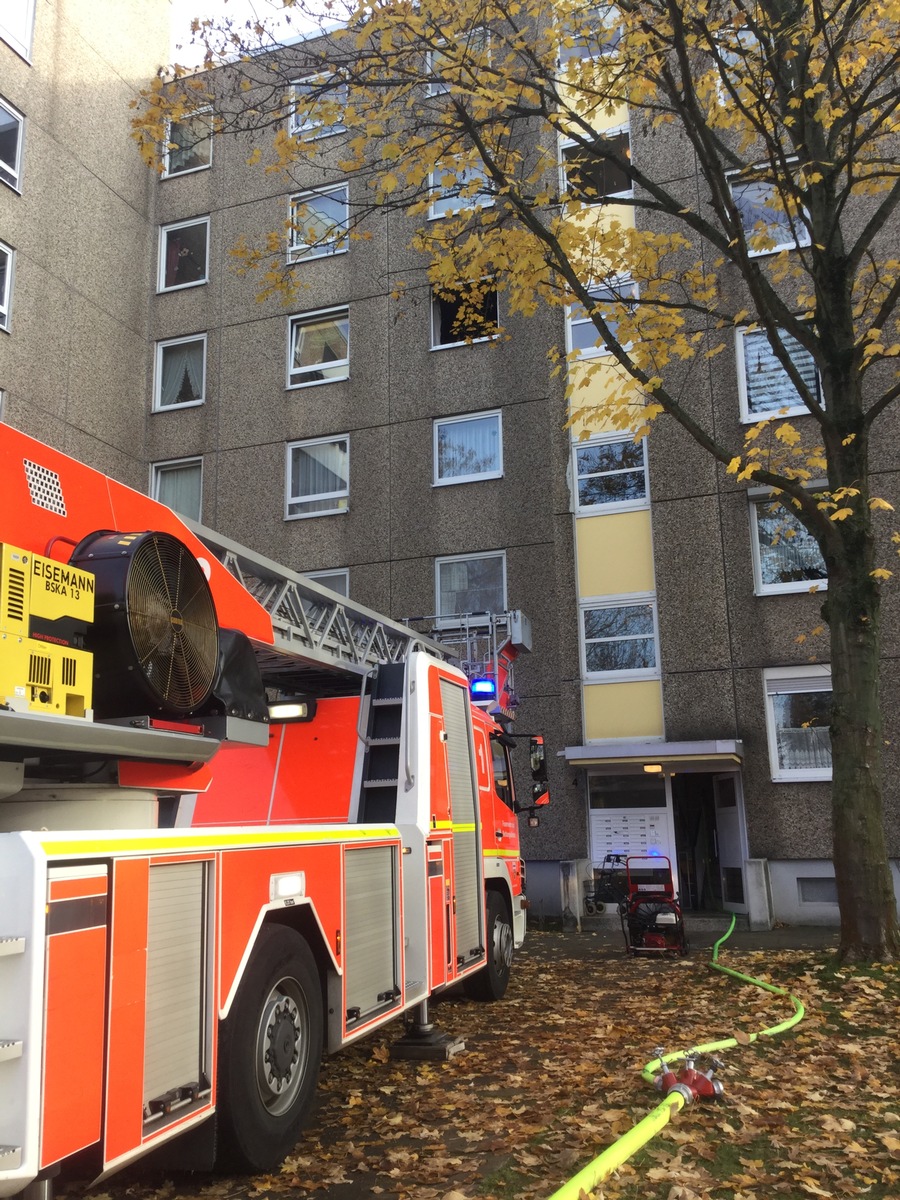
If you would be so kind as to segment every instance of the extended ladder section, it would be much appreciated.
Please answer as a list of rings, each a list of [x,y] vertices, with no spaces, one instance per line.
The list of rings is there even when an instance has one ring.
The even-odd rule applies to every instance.
[[[269,686],[321,695],[347,693],[350,681],[356,689],[361,678],[383,663],[403,663],[413,649],[420,648],[444,660],[454,657],[453,649],[415,631],[407,624],[394,621],[337,594],[298,573],[191,521],[185,523],[265,610],[273,623],[274,644],[269,646],[253,643],[263,680]]]

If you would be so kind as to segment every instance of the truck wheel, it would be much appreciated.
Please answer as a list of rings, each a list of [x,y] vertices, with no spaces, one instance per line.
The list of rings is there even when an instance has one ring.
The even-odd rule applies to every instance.
[[[284,926],[266,925],[261,930],[230,1013],[220,1030],[218,1088],[219,1130],[217,1167],[252,1172],[273,1170],[295,1146],[316,1088],[323,1044],[323,1001],[318,969],[307,942],[295,931]]]
[[[477,973],[464,981],[465,992],[470,998],[482,1001],[498,1001],[505,995],[510,978],[514,947],[512,926],[505,902],[497,892],[490,890],[487,894],[486,912],[487,920],[487,960],[485,966]]]

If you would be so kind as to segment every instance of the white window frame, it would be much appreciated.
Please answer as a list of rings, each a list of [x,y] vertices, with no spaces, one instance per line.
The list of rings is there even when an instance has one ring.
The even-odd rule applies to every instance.
[[[771,777],[773,782],[801,781],[826,781],[832,779],[832,768],[786,768],[781,765],[778,750],[774,703],[774,696],[790,693],[832,692],[831,668],[825,665],[803,666],[763,669],[763,685],[767,736]]]
[[[574,511],[577,518],[617,512],[644,510],[650,508],[650,491],[647,437],[635,443],[633,434],[623,433],[594,435],[587,439],[573,442],[571,455]],[[603,471],[580,473],[578,461],[578,452],[596,445],[632,444],[641,448],[644,483],[644,497],[616,500],[594,504],[582,504],[580,500],[579,480],[583,478],[602,477],[637,472],[640,468],[634,467],[624,467]]]
[[[661,678],[660,651],[657,604],[655,593],[644,593],[587,597],[579,599],[579,636],[582,676],[585,683],[656,679]],[[651,666],[618,670],[598,671],[587,668],[587,643],[606,641],[644,640],[649,636],[653,638],[655,663]],[[585,624],[586,615],[589,610],[598,609],[629,608],[627,607],[650,607],[652,620],[652,635],[640,634],[601,639],[587,638]]]
[[[163,159],[163,168],[162,178],[173,178],[210,169],[212,165],[213,151],[213,109],[209,105],[186,114],[180,120],[168,119],[166,124],[165,149]],[[208,116],[208,134],[204,140],[208,141],[209,147],[208,161],[197,166],[174,170],[169,169],[173,151],[172,146],[172,129],[174,125],[186,124],[202,116]]]
[[[501,550],[436,557],[434,561],[435,572],[434,576],[435,588],[435,611],[437,615],[437,623],[440,628],[452,628],[462,623],[465,614],[441,613],[441,567],[457,563],[490,559],[499,559],[501,563],[502,581],[502,608],[494,611],[506,612],[508,607],[506,550]],[[488,623],[488,617],[478,615],[465,618],[465,623],[471,626]]]
[[[158,293],[168,293],[205,285],[209,280],[210,244],[210,217],[207,215],[160,226],[158,252],[158,270],[157,289]],[[177,229],[205,226],[205,244],[206,250],[203,277],[189,282],[165,286],[166,267],[166,252],[168,236]]]
[[[349,306],[345,305],[301,314],[294,314],[288,318],[287,359],[287,388],[291,390],[338,382],[349,378],[350,344]],[[328,318],[337,318],[343,316],[347,321],[347,354],[345,358],[327,363],[316,363],[304,368],[293,368],[294,329],[302,326],[328,322]],[[320,367],[331,371],[343,368],[343,373],[320,379],[304,379],[302,375],[316,372]]]
[[[0,108],[18,125],[18,134],[16,142],[15,162],[0,161],[0,182],[2,182],[18,193],[21,193],[21,170],[25,122],[24,115],[6,100],[0,98]]]
[[[25,34],[25,40],[21,39],[5,21],[0,16],[0,39],[4,40],[13,50],[30,63],[32,52],[35,10],[35,0],[19,0],[19,7],[24,17],[22,24],[22,29]],[[6,3],[15,3],[15,0],[6,0]]]
[[[337,568],[330,570],[307,571],[303,574],[309,579],[314,581],[344,597],[349,599],[349,568]],[[343,591],[323,581],[336,578],[340,579],[343,585]]]
[[[491,182],[483,165],[479,163],[472,166],[452,170],[457,182],[447,188],[440,181],[442,173],[440,165],[428,175],[428,183],[431,199],[429,205],[428,220],[436,220],[481,208],[489,208],[495,204],[495,195],[491,192],[476,193],[468,196],[450,195],[456,188],[465,188],[476,178],[483,179],[486,185],[490,188]]]
[[[748,490],[748,505],[751,535],[751,549],[754,584],[754,594],[761,596],[794,593],[808,593],[813,590],[820,592],[827,590],[828,583],[827,576],[814,580],[804,580],[775,583],[767,583],[763,582],[762,563],[762,549],[760,544],[758,518],[760,509],[774,502],[772,491],[764,488],[753,488]],[[789,521],[792,515],[791,510],[783,507],[784,518]]]
[[[4,285],[0,294],[0,330],[9,332],[15,265],[15,250],[5,243],[0,242],[0,255],[4,255],[7,260]]]
[[[610,35],[609,41],[599,46],[595,52],[585,41],[576,40],[572,47],[559,47],[557,55],[559,66],[565,70],[565,64],[574,59],[591,59],[616,53],[622,34],[621,23]],[[592,36],[607,19],[618,12],[618,6],[613,3],[586,6],[584,13],[585,25],[592,25]]]
[[[503,476],[503,449],[502,410],[494,409],[435,419],[433,423],[433,487],[441,487],[500,478]],[[497,466],[491,470],[443,477],[439,477],[439,447],[441,430],[447,426],[467,422],[496,420],[497,456]]]
[[[288,238],[287,261],[291,264],[348,252],[349,246],[347,233],[349,222],[349,183],[343,182],[294,194],[289,198],[288,219]],[[296,211],[316,196],[333,196],[343,192],[343,216],[340,222],[335,223],[328,237],[313,243],[309,243],[296,240],[297,230],[295,222]]]
[[[340,121],[327,125],[310,113],[304,120],[299,116],[297,100],[300,89],[306,87],[308,92],[333,79],[333,85],[322,89],[324,93],[336,93],[334,99],[346,107],[348,95],[348,83],[337,76],[331,76],[324,72],[314,72],[297,78],[290,83],[290,113],[288,123],[288,132],[294,136],[324,138],[346,132],[346,125]]]
[[[574,353],[580,358],[590,358],[610,354],[611,350],[605,344],[593,345],[577,349],[574,344],[573,330],[582,326],[590,326],[595,338],[599,339],[599,333],[588,315],[578,316],[573,315],[579,310],[583,312],[580,305],[568,305],[566,312],[566,347],[568,355]],[[603,293],[622,292],[630,292],[630,300],[638,300],[638,289],[635,281],[627,277],[622,277],[609,284],[592,284],[589,288],[590,294],[596,297]],[[619,302],[627,305],[628,299]],[[623,348],[628,348],[626,343]]]
[[[575,140],[561,135],[559,142],[560,168],[560,187],[565,194],[569,194],[569,182],[566,157],[566,152],[573,149],[577,151],[580,147]],[[627,188],[619,191],[599,194],[594,198],[587,199],[576,199],[575,202],[591,206],[596,206],[606,204],[614,204],[618,201],[632,198],[634,193],[633,185],[629,184]],[[609,141],[627,134],[628,141],[629,159],[631,151],[630,126],[626,123],[598,133],[599,137]]]
[[[440,318],[440,308],[441,298],[432,288],[431,295],[431,310],[430,349],[434,351],[441,351],[461,346],[491,341],[499,337],[499,292],[495,285],[485,289],[485,296],[493,295],[496,309],[496,325],[494,331],[482,334],[476,337],[462,337],[455,341],[443,342],[436,341],[436,333]]]
[[[442,82],[434,77],[437,73],[436,68],[436,57],[440,56],[440,46],[427,51],[427,70],[429,78],[426,88],[428,96],[436,96],[446,94],[451,90],[450,85]],[[482,43],[474,49],[477,54],[487,52],[488,62],[490,61],[490,30],[487,26],[476,25],[471,28],[466,35],[466,49],[470,51],[474,40]],[[449,44],[444,40],[443,45]]]
[[[765,342],[767,349],[771,351],[771,347],[764,329],[744,326],[735,329],[738,393],[741,422],[745,424],[756,424],[767,419],[788,417],[802,415],[810,415],[810,411],[803,402],[799,394],[794,388],[795,403],[787,405],[782,409],[774,409],[758,412],[751,411],[747,379],[749,366],[746,353],[747,337],[761,337]],[[817,384],[821,385],[819,371],[816,365]],[[793,387],[790,378],[786,376],[787,382]],[[804,353],[810,353],[800,346]]]
[[[198,406],[205,403],[206,395],[207,333],[193,335],[159,341],[156,345],[154,376],[153,412],[164,412]],[[168,348],[200,342],[202,346],[202,356],[200,398],[167,404],[162,403],[163,361],[165,352]]]
[[[204,463],[202,456],[191,456],[180,459],[163,460],[150,464],[150,494],[153,499],[165,505],[166,501],[160,499],[159,492],[160,481],[167,471],[199,466],[200,478],[200,499],[199,510],[197,514],[178,514],[198,521],[202,520],[202,512]]]
[[[349,512],[350,479],[349,462],[349,434],[341,434],[293,441],[287,444],[285,463],[285,501],[284,520],[310,519]],[[331,492],[293,496],[291,492],[292,457],[294,451],[317,445],[342,443],[346,443],[347,482],[343,488]],[[335,502],[333,507],[312,512],[290,512],[291,504],[318,503],[330,500]]]
[[[748,229],[741,213],[741,222],[749,256],[754,257],[761,257],[789,250],[810,246],[809,231],[800,214],[793,216],[786,212],[776,214],[778,218],[787,217],[793,235],[790,239],[767,248],[752,248],[751,239],[756,235],[755,228]],[[776,183],[762,179],[740,179],[740,172],[731,172],[728,178],[729,187],[734,204],[739,205],[735,193],[735,187],[747,188],[756,187],[767,189],[773,196],[776,191]],[[765,170],[765,166],[758,166],[757,170]]]

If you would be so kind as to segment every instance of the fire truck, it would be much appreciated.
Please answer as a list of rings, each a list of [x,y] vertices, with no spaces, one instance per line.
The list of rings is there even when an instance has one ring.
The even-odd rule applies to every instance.
[[[401,1016],[425,1034],[429,998],[460,982],[474,998],[501,999],[525,928],[524,871],[516,815],[547,801],[542,739],[530,738],[526,793],[517,796],[509,751],[518,743],[503,717],[515,657],[528,647],[527,619],[509,613],[476,686],[491,694],[478,704],[446,643],[360,607],[304,577],[177,517],[171,510],[11,428],[0,426],[0,1196],[50,1196],[53,1177],[77,1155],[101,1179],[152,1150],[175,1166],[270,1170],[295,1146],[317,1082],[320,1059]]]

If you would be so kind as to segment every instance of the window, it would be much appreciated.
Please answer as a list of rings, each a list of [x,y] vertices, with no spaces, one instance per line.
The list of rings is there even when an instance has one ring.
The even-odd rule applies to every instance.
[[[334,187],[301,193],[291,197],[289,217],[288,262],[292,262],[344,252],[348,249],[347,234],[349,215],[349,190],[347,184],[340,184]]]
[[[14,251],[7,245],[0,243],[0,329],[9,331],[11,301],[14,265]]]
[[[183,516],[196,520],[200,519],[202,503],[202,458],[191,458],[153,464],[151,468],[151,493],[154,498]]]
[[[153,410],[158,410],[202,404],[205,399],[205,378],[206,334],[170,340],[157,343]]]
[[[318,516],[349,511],[349,437],[342,436],[314,439],[287,445],[286,519]]]
[[[586,677],[618,675],[659,675],[655,603],[649,598],[630,598],[587,602],[582,604],[582,626],[584,653],[584,668]]]
[[[595,286],[589,289],[589,293],[596,305],[600,306],[600,311],[612,335],[616,338],[620,314],[633,306],[629,303],[637,298],[637,289],[634,281],[623,279],[610,285]],[[582,357],[608,353],[606,346],[598,343],[600,335],[588,313],[579,303],[570,306],[567,318],[569,349]]]
[[[831,780],[830,714],[832,697],[830,668],[821,666],[788,668],[774,668],[763,671],[766,703],[766,716],[771,770],[773,781],[798,780]]]
[[[631,157],[629,130],[610,131],[593,149],[587,150],[576,144],[566,142],[562,146],[562,157],[564,177],[564,189],[569,199],[587,204],[594,204],[632,195],[632,185],[627,167]],[[601,157],[604,153],[615,156],[619,159]]]
[[[506,611],[506,564],[504,551],[485,554],[455,556],[436,559],[436,594],[438,615],[444,617],[467,615],[481,615]]]
[[[346,307],[289,318],[288,387],[298,387],[344,379],[349,376],[349,311]]]
[[[179,120],[172,120],[167,125],[166,148],[164,158],[164,178],[205,169],[211,167],[213,122],[212,109],[204,108]]]
[[[802,415],[808,412],[797,389],[776,356],[765,331],[738,329],[737,334],[738,381],[741,418],[745,421],[752,421],[774,415]],[[821,403],[819,374],[813,356],[795,338],[783,330],[777,330],[778,337],[806,388],[817,403]]]
[[[810,241],[807,227],[799,215],[786,210],[774,183],[760,179],[742,180],[736,177],[731,179],[731,193],[739,214],[750,254],[755,255],[767,254],[797,247],[808,246]]]
[[[326,571],[312,571],[304,572],[307,578],[313,580],[332,591],[345,598],[349,596],[349,569],[344,569]]]
[[[573,26],[559,48],[559,62],[562,67],[571,59],[585,59],[615,52],[622,35],[620,12],[615,4],[602,4],[580,8],[573,13]]]
[[[439,168],[429,176],[429,184],[432,195],[429,214],[432,219],[459,212],[466,209],[494,205],[493,189],[483,165],[479,163],[469,167]]]
[[[322,74],[313,74],[295,81],[291,86],[291,113],[289,121],[289,132],[294,135],[314,136],[318,138],[330,136],[345,131],[343,120],[348,97],[348,89],[345,81]]]
[[[576,514],[594,514],[599,507],[647,507],[649,497],[645,438],[636,443],[633,438],[603,438],[574,444],[573,448],[574,470],[577,491],[576,498]]]
[[[827,586],[827,571],[818,543],[799,521],[788,500],[781,504],[770,494],[750,494],[751,541],[753,556],[755,590],[757,594],[771,594],[808,591],[812,583],[820,583],[821,587]]]
[[[463,79],[468,80],[476,76],[479,65],[489,61],[490,45],[489,30],[481,26],[474,26],[461,38],[455,40],[456,51],[452,56],[446,53],[446,43],[428,52],[428,71],[430,78],[427,88],[428,94],[433,96],[448,92],[451,86],[444,74],[448,71],[456,80]],[[468,70],[461,64],[467,63]]]
[[[434,485],[452,484],[501,477],[503,472],[502,459],[502,434],[501,413],[498,411],[436,420],[434,424]]]
[[[20,113],[5,101],[0,100],[0,180],[16,190],[20,187],[21,156],[24,119]]]
[[[497,335],[499,326],[498,297],[497,290],[484,280],[480,285],[475,285],[457,292],[444,294],[432,293],[432,349],[459,345],[473,341],[486,340]]]
[[[35,5],[34,0],[5,0],[0,10],[0,37],[4,40],[18,53],[26,59],[30,59],[32,44]]]
[[[161,227],[160,234],[158,291],[166,291],[195,286],[206,283],[208,278],[208,257],[209,217]]]

